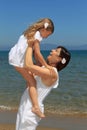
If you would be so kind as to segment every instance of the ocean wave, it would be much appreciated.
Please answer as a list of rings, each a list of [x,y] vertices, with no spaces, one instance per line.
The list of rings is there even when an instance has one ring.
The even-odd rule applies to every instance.
[[[19,108],[15,107],[12,107],[8,106],[0,105],[0,111],[15,111]]]
[[[52,115],[56,117],[63,116],[70,116],[83,117],[87,117],[87,112],[73,111],[67,111],[55,110],[56,111],[52,110],[51,111],[49,110],[45,110],[45,114],[47,115],[51,115],[52,117]]]
[[[60,108],[62,109],[60,109],[56,108],[58,109],[54,109],[53,107],[51,108],[47,108],[46,106],[45,110],[45,114],[49,116],[51,115],[52,117],[52,115],[57,117],[58,116],[76,116],[83,117],[87,117],[87,111],[79,111],[69,110],[69,108],[65,109]],[[18,111],[18,107],[14,107],[1,105],[0,107],[0,111],[13,111],[17,112]]]

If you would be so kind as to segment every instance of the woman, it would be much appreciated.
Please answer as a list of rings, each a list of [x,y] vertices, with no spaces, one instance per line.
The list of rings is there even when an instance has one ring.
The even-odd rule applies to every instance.
[[[43,114],[44,112],[44,108],[43,101],[45,98],[53,88],[57,88],[59,81],[58,71],[62,70],[69,62],[71,57],[69,52],[64,47],[60,46],[57,48],[51,51],[48,57],[47,58],[47,62],[52,68],[51,70],[43,66],[44,67],[40,67],[38,66],[33,64],[32,59],[32,43],[28,48],[26,58],[26,69],[27,69],[32,73],[28,74],[30,75],[30,79],[31,81],[29,85],[31,85],[30,86],[35,85],[37,86],[38,100],[40,108]],[[36,130],[38,123],[41,119],[41,118],[36,115],[36,114],[31,111],[32,104],[30,96],[28,92],[29,87],[25,90],[25,91],[23,95],[22,96],[20,104],[19,109],[17,116],[16,126],[16,130]],[[35,74],[34,78],[33,79],[33,74]],[[28,60],[27,58],[28,55]]]

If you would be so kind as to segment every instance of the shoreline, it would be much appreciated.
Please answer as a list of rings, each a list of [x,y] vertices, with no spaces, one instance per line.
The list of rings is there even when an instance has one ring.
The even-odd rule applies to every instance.
[[[65,116],[61,115],[63,116],[59,115],[59,116],[57,115],[56,117],[52,115],[48,116],[46,118],[42,119],[37,128],[37,130],[87,130],[87,116],[84,115],[84,116],[64,115]],[[14,112],[10,111],[0,111],[0,130],[15,130],[15,128],[16,116],[17,112],[13,111]]]

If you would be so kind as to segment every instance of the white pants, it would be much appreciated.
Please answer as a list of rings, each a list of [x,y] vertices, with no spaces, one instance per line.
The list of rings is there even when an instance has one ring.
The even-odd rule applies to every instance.
[[[16,130],[36,130],[36,128],[41,119],[42,118],[40,118],[31,111],[32,105],[31,100],[29,96],[28,90],[27,88],[22,96],[19,108],[17,115],[16,126]],[[44,107],[42,103],[40,106],[42,112],[44,112]]]

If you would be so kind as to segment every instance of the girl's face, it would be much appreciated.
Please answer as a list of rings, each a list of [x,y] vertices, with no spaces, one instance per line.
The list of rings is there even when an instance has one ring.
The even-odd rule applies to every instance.
[[[50,31],[45,30],[47,29],[42,29],[41,28],[40,33],[43,38],[47,38],[48,36],[52,34],[52,32]]]

